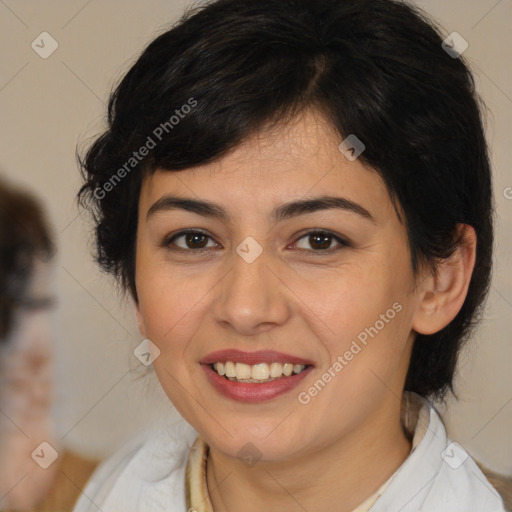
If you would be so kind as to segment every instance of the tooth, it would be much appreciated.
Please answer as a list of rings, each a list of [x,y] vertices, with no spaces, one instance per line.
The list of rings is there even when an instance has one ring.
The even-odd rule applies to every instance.
[[[225,369],[224,364],[219,362],[220,363],[215,363],[214,367],[218,374],[222,376],[226,375],[225,374]]]
[[[281,377],[282,376],[283,366],[281,363],[275,362],[270,364],[270,377],[275,378]]]
[[[287,363],[283,365],[283,373],[285,376],[289,376],[292,374],[293,370],[293,364]]]
[[[305,367],[304,365],[294,365],[293,368],[293,372],[296,374],[300,373]]]
[[[251,366],[241,363],[236,363],[235,369],[236,371],[236,377],[238,380],[245,379],[250,379],[251,377]]]
[[[260,363],[262,364],[257,364],[252,366],[252,371],[251,375],[252,379],[261,380],[265,380],[269,378],[270,371],[269,369],[269,365],[266,363]]]
[[[236,370],[235,363],[234,363],[231,361],[227,361],[225,364],[225,375],[228,377],[236,377]]]

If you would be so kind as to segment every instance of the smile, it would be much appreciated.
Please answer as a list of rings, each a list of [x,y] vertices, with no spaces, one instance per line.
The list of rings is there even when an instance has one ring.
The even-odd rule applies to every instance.
[[[201,367],[205,373],[207,380],[215,390],[226,398],[240,402],[257,403],[275,399],[290,392],[314,370],[315,366],[312,361],[304,358],[271,350],[262,350],[254,352],[248,352],[232,349],[212,352],[199,361]]]

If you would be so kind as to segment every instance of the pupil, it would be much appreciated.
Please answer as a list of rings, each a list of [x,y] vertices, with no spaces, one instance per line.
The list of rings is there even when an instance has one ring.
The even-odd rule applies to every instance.
[[[330,235],[313,235],[312,234],[311,239],[316,240],[322,240],[323,238],[323,243],[321,242],[318,244],[315,242],[311,244],[313,247],[317,246],[317,248],[324,249],[328,248],[330,244]]]
[[[206,237],[202,234],[194,233],[192,234],[188,234],[186,239],[187,245],[191,246],[196,247],[200,246],[201,249],[205,244],[201,244],[197,245],[195,243],[199,237],[199,239],[203,238],[203,243]]]

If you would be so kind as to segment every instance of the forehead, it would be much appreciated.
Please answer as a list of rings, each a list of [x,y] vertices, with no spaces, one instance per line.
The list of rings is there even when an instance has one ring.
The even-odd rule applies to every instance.
[[[338,148],[342,139],[333,127],[316,111],[308,111],[288,122],[254,134],[226,155],[212,163],[179,171],[169,171],[158,169],[144,179],[141,194],[141,208],[147,212],[152,205],[166,194],[180,195],[190,198],[199,198],[224,205],[225,209],[232,210],[233,215],[243,215],[244,211],[254,213],[272,210],[277,205],[293,200],[324,196],[342,196],[363,206],[377,218],[391,213],[392,207],[387,189],[380,175],[363,164],[359,158],[351,162]]]

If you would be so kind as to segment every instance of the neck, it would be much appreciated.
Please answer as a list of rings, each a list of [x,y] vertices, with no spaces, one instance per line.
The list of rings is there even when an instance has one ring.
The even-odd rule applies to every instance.
[[[284,461],[260,461],[251,467],[244,466],[238,459],[229,458],[210,448],[207,467],[207,481],[214,512],[225,512],[236,510],[255,512],[264,509],[276,510],[281,508],[291,512],[313,511],[331,509],[340,512],[350,512],[378,490],[392,475],[409,455],[412,445],[404,434],[400,421],[400,404],[392,408],[386,408],[366,419],[363,424],[334,443],[312,453]]]

